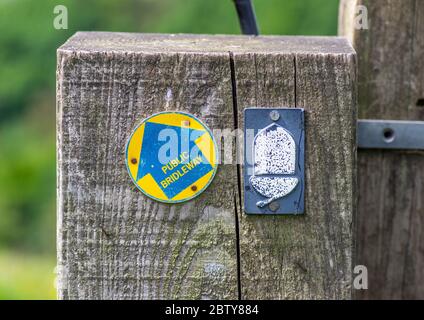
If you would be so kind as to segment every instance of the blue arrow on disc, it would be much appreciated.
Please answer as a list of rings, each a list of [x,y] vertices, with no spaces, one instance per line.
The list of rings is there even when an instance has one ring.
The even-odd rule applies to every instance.
[[[146,175],[151,174],[154,179],[168,198],[171,199],[205,175],[210,172],[213,168],[194,141],[208,132],[192,129],[186,127],[172,126],[150,122],[146,122],[144,132],[137,175],[137,182]],[[184,151],[188,153],[189,157],[171,169],[168,168],[165,173],[162,168],[168,164],[160,161],[159,156],[161,147],[168,143],[169,145],[169,139],[161,142],[159,138],[162,131],[167,129],[173,130],[178,138],[177,145],[173,146],[177,152],[175,158],[179,157]],[[164,187],[161,182],[174,173],[179,178]],[[196,165],[190,170],[186,171],[182,176],[183,168],[186,164],[194,163],[190,161],[196,161]],[[185,150],[182,150],[183,146],[186,146]],[[199,163],[198,159],[202,161]]]

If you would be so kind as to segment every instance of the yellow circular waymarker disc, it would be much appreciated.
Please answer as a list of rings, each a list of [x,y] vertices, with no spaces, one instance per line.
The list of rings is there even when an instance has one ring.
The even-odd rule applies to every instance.
[[[141,122],[132,134],[127,144],[126,153],[126,163],[128,171],[135,185],[146,195],[158,201],[169,203],[176,203],[190,200],[204,191],[212,181],[217,170],[218,156],[216,143],[211,132],[200,120],[189,114],[178,112],[164,112],[155,114]]]

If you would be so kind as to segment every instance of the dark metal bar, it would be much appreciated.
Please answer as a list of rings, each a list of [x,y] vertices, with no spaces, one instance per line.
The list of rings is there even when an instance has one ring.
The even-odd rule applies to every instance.
[[[359,120],[357,126],[358,148],[371,149],[396,149],[419,150],[424,150],[424,121],[406,121],[384,120]]]
[[[243,34],[248,35],[258,35],[259,32],[254,11],[253,5],[251,0],[233,0],[235,4],[238,15],[241,28]]]

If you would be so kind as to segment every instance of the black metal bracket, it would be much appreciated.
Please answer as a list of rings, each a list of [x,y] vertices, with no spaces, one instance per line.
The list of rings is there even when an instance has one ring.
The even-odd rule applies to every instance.
[[[390,149],[413,150],[424,150],[424,121],[407,121],[385,120],[358,120],[357,133],[358,148],[365,149]]]
[[[235,4],[238,15],[241,28],[243,34],[248,35],[258,35],[259,33],[254,10],[251,0],[233,0]]]

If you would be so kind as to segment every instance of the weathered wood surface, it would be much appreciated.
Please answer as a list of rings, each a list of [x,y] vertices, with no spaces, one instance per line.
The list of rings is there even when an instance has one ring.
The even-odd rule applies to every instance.
[[[357,263],[368,267],[369,289],[357,292],[357,298],[374,299],[424,299],[424,293],[424,151],[359,150],[358,157],[359,202],[358,207],[357,242]],[[368,119],[416,120],[424,120],[424,109],[423,105],[424,90],[424,0],[343,0],[341,4],[340,17],[340,34],[349,37],[358,53],[359,77],[359,118]],[[369,30],[358,30],[354,29],[355,5],[364,5],[368,8]]]
[[[211,186],[202,196],[184,204],[168,205],[153,201],[141,194],[131,182],[125,166],[125,146],[130,134],[139,122],[154,113],[167,110],[177,110],[189,112],[200,118],[211,128],[233,127],[231,76],[227,53],[199,54],[157,51],[113,51],[106,48],[92,46],[89,41],[93,34],[78,34],[59,50],[58,57],[58,178],[59,218],[58,229],[59,247],[59,297],[66,299],[164,299],[237,298],[237,269],[234,203],[236,179],[234,167],[221,166]],[[116,39],[105,37],[111,41],[114,49]],[[82,43],[81,51],[73,46]]]
[[[247,216],[240,210],[239,218],[240,224],[241,286],[243,299],[349,299],[351,295],[352,241],[352,226],[356,203],[355,193],[356,157],[356,68],[354,51],[345,40],[338,39],[333,46],[316,52],[308,39],[301,39],[304,49],[273,54],[234,54],[235,64],[239,126],[243,127],[243,111],[246,106],[253,106],[270,108],[283,106],[306,108],[306,141],[305,164],[306,168],[305,216]]]
[[[355,57],[354,52],[344,39],[333,37],[252,37],[230,36],[152,35],[115,33],[78,33],[58,50],[58,221],[59,297],[64,299],[85,298],[141,299],[162,298],[259,298],[349,298],[351,293],[352,225],[355,209]],[[192,201],[178,205],[163,205],[150,200],[135,189],[125,169],[124,154],[126,140],[137,123],[154,112],[166,110],[187,111],[200,118],[212,129],[232,129],[242,126],[241,111],[248,106],[273,106],[304,107],[307,111],[307,127],[306,215],[299,217],[245,217],[240,206],[241,197],[236,165],[220,165],[216,179],[204,194]]]

